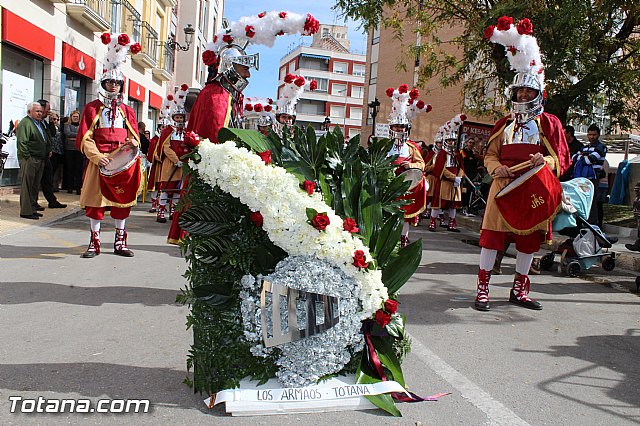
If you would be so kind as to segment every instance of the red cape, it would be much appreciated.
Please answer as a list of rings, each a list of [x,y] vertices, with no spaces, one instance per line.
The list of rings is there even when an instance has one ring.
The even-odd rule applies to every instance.
[[[149,147],[147,152],[147,156],[148,160],[152,162],[154,158],[154,154],[158,144],[159,138],[156,134],[154,137],[150,139],[150,142]]]
[[[156,149],[156,151],[158,158],[162,159],[164,155],[163,150],[164,143],[169,139],[170,139],[175,129],[171,126],[167,126],[161,133]]]
[[[544,112],[538,117],[542,131],[541,136],[543,140],[543,144],[549,155],[553,156],[556,161],[556,168],[555,172],[557,177],[561,176],[571,165],[571,158],[569,149],[566,140],[561,122],[557,117],[551,114]],[[499,134],[503,132],[504,129],[512,120],[510,116],[506,116],[499,120],[496,124],[489,139],[489,142]]]
[[[191,110],[187,126],[186,131],[192,131],[198,134],[202,140],[205,138],[214,143],[218,143],[218,133],[221,128],[227,127],[230,120],[231,108],[232,99],[230,95],[219,83],[214,81],[205,85],[205,86],[199,94]]]
[[[81,151],[82,142],[86,139],[88,131],[92,130],[104,104],[101,100],[97,99],[85,105],[81,116],[76,139],[76,148]],[[138,126],[135,113],[133,109],[122,102],[119,106],[125,118],[125,125],[131,132],[139,143],[139,137]]]

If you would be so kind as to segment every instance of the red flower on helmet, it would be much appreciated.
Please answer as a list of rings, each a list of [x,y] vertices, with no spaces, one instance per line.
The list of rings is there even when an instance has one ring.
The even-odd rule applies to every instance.
[[[214,34],[213,43],[216,43],[218,39],[218,37],[219,36],[215,35]]]
[[[311,35],[317,33],[319,30],[319,21],[312,16],[311,14],[307,14],[307,17],[304,26],[304,30],[303,35]]]
[[[202,53],[202,59],[205,65],[209,66],[213,66],[216,64],[217,58],[215,52],[210,50],[207,50]]]
[[[192,148],[194,148],[199,145],[200,141],[199,135],[196,133],[192,131],[186,131],[183,138],[186,145]]]
[[[295,78],[294,83],[297,87],[301,87],[305,85],[306,81],[303,76],[299,76]]]
[[[517,23],[516,28],[519,34],[524,35],[531,35],[533,32],[533,25],[529,19],[528,18],[524,18]]]
[[[419,92],[418,90],[414,88],[409,93],[410,99],[414,100],[418,98],[419,96]]]
[[[425,110],[425,112],[430,112],[432,109],[432,105],[429,104],[429,106],[428,104]]]
[[[287,14],[288,13],[283,11],[279,13],[278,16],[283,19],[286,18]]]
[[[511,52],[511,54],[515,56],[517,54],[517,50],[515,46],[509,46],[508,49],[509,52]]]
[[[255,35],[255,29],[254,27],[250,25],[246,25],[245,28],[245,32],[247,37],[249,38],[253,38]]]
[[[180,88],[181,88],[182,91],[187,91],[189,88],[190,87],[186,84],[182,84]]]
[[[400,94],[402,94],[407,93],[409,89],[407,84],[403,84],[399,86],[398,90]]]
[[[103,33],[100,38],[101,38],[102,43],[105,45],[109,44],[111,41],[111,34],[107,33]]]
[[[257,104],[253,107],[254,111],[258,113],[263,111],[263,106],[259,103]]]
[[[228,34],[225,34],[223,37],[223,42],[225,42],[229,44],[233,43],[234,40],[232,36]]]
[[[132,54],[136,54],[140,53],[142,49],[140,43],[135,43],[131,45],[130,45],[129,49]]]
[[[130,43],[130,39],[128,35],[123,33],[118,36],[118,44],[125,46]]]
[[[251,212],[250,215],[250,219],[254,224],[257,228],[262,228],[263,224],[263,217],[260,212],[261,211],[257,211],[255,212]]]
[[[277,34],[276,32],[276,36],[281,36],[285,34],[283,30],[280,30]]]
[[[264,18],[262,17],[266,16],[266,11],[262,11],[264,12],[261,12],[257,15],[259,19],[260,18]]]
[[[267,165],[271,164],[272,160],[270,150],[267,150],[265,151],[257,153],[264,162]]]
[[[508,30],[513,22],[513,18],[508,16],[503,16],[498,19],[498,21],[497,30],[501,31],[505,31]]]
[[[271,105],[265,105],[264,107],[264,111],[267,112],[271,112],[273,108],[272,107]]]
[[[414,99],[410,98],[409,97],[408,103],[409,105],[413,105],[414,101]]]
[[[392,97],[395,90],[394,88],[390,87],[386,89],[386,92],[385,92],[388,97]]]
[[[287,74],[284,78],[284,82],[288,84],[293,82],[294,81],[296,77],[292,74]]]
[[[416,108],[420,109],[421,111],[425,106],[425,102],[421,100],[419,100],[416,104]]]
[[[271,106],[274,102],[272,98],[268,98],[268,102]]]
[[[464,121],[465,119],[466,121],[467,117],[465,114],[461,114],[460,116],[460,120]]]
[[[173,101],[174,99],[173,95],[169,94],[167,96],[167,100],[169,101]]]
[[[253,105],[251,104],[246,104],[245,107],[245,111],[253,111]]]
[[[312,80],[309,87],[312,92],[318,88],[318,84],[316,80]]]
[[[491,40],[490,39],[493,34],[496,27],[492,25],[490,25],[485,29],[483,33],[483,37],[487,40]]]

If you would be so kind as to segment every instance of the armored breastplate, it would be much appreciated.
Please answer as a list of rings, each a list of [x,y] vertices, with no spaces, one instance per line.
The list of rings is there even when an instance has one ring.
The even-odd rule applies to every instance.
[[[100,117],[96,125],[97,128],[125,128],[125,123],[124,116],[120,108],[116,108],[115,113],[115,119],[113,119],[113,114],[111,108],[105,105],[101,112]]]
[[[505,127],[503,134],[503,139],[502,144],[528,144],[539,145],[541,144],[540,135],[540,131],[536,120],[531,120],[523,125],[519,125],[514,121]]]

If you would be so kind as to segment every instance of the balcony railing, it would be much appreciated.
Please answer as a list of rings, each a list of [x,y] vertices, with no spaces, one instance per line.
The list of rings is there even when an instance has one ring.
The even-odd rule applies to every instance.
[[[71,0],[67,2],[67,13],[71,16],[79,21],[86,27],[95,32],[100,32],[109,30],[111,17],[111,3],[106,1],[96,0]]]
[[[145,21],[141,25],[142,33],[141,31],[142,43],[141,41],[142,50],[139,54],[132,57],[133,60],[148,68],[152,68],[156,66],[158,57],[157,53],[158,49],[158,33],[151,27],[149,23]]]
[[[175,53],[172,49],[168,49],[165,45],[161,45],[159,51],[159,59],[157,67],[153,68],[152,73],[158,78],[164,81],[168,81],[172,79],[175,69]]]
[[[141,22],[142,22],[140,13],[136,10],[134,6],[126,0],[120,0],[122,5],[122,13],[121,28],[120,32],[122,32],[130,35],[132,41],[137,42],[144,46],[142,36]],[[105,0],[103,3],[107,3]]]

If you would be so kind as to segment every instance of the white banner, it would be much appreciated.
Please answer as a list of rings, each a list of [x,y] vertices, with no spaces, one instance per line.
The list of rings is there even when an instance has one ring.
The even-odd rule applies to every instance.
[[[388,138],[389,136],[389,125],[385,123],[376,123],[375,131],[374,135],[377,137],[382,138]]]
[[[383,394],[393,392],[406,393],[406,390],[398,383],[394,381],[386,381],[373,384],[360,384],[337,386],[316,386],[300,388],[256,389],[232,389],[220,391],[216,395],[212,405],[210,397],[203,401],[209,408],[223,402],[236,402],[240,401],[247,402],[276,403],[290,402],[323,401]]]
[[[1,121],[2,132],[6,134],[11,129],[15,132],[15,127],[19,121],[25,117],[27,113],[27,105],[34,101],[34,80],[3,69],[2,80],[2,123]],[[12,135],[7,144],[3,146],[3,150],[10,154],[5,163],[5,169],[14,169],[19,168],[17,156],[16,137]]]
[[[77,109],[77,104],[78,92],[75,90],[69,88],[65,88],[65,103],[64,116],[70,116],[71,112]]]

